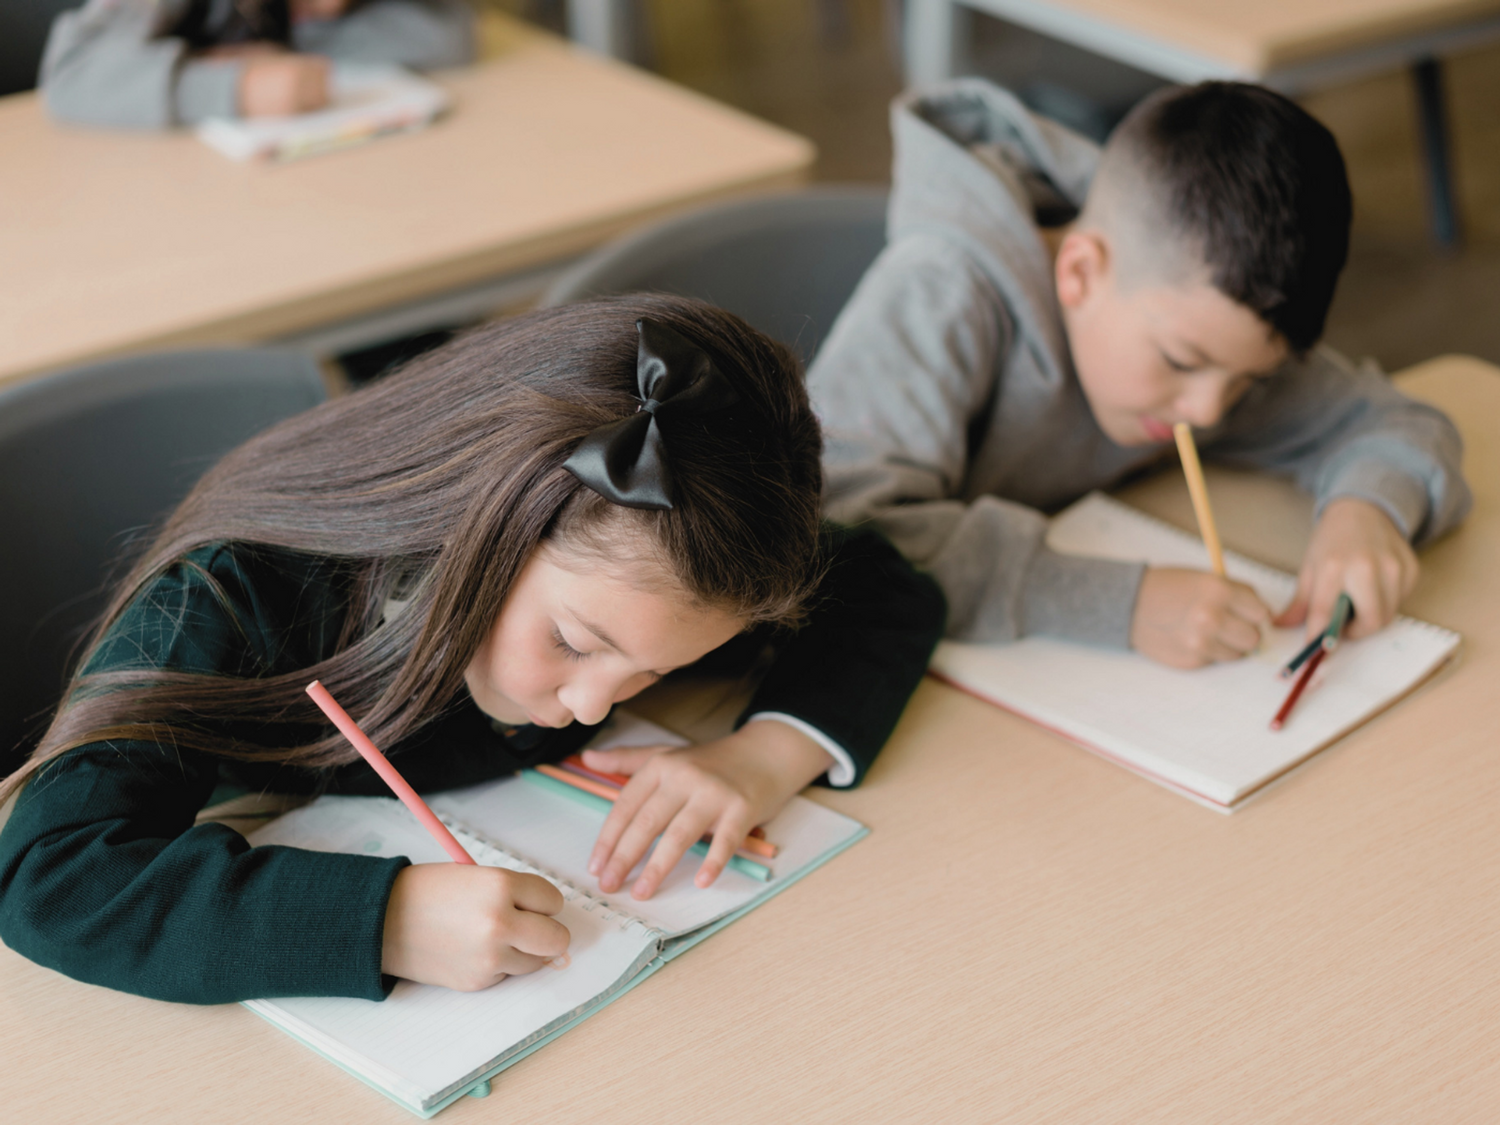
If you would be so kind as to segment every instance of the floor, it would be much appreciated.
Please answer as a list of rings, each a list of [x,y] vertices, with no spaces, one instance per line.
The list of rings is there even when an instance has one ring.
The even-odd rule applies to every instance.
[[[1500,363],[1500,47],[1451,58],[1446,73],[1465,237],[1462,250],[1443,254],[1428,243],[1412,88],[1406,73],[1393,73],[1318,93],[1303,103],[1336,133],[1347,160],[1357,203],[1351,259],[1330,317],[1328,339],[1353,356],[1373,356],[1390,370],[1444,352],[1467,352]],[[820,148],[819,178],[829,180],[885,181],[889,173],[888,103],[901,87],[894,37],[900,0],[649,0],[637,39],[639,60],[667,77],[813,138]],[[982,18],[975,30],[974,68],[1023,90],[1031,100],[1084,129],[1100,130],[1154,84],[1146,77]],[[493,0],[543,20],[560,18],[557,0]]]

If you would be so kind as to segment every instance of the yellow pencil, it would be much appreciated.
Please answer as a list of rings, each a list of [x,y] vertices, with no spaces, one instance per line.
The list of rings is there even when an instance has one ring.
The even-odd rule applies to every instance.
[[[1188,424],[1180,422],[1174,425],[1174,433],[1200,532],[1210,557],[1213,570],[1220,577],[1226,576],[1221,544],[1210,506],[1206,485],[1196,447]]]

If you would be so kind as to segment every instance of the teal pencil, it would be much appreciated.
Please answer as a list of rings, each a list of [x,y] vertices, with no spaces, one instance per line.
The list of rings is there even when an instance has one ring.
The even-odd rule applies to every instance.
[[[607,815],[613,805],[608,800],[569,785],[531,769],[521,770],[520,777],[531,783],[601,812]],[[727,866],[758,881],[769,882],[773,876],[770,868],[746,857],[732,855]],[[700,856],[707,856],[708,846],[700,841],[692,846],[691,851]]]
[[[1322,643],[1324,648],[1330,652],[1336,647],[1341,638],[1341,634],[1353,612],[1352,600],[1347,593],[1341,593],[1335,605],[1329,625],[1323,635]]]

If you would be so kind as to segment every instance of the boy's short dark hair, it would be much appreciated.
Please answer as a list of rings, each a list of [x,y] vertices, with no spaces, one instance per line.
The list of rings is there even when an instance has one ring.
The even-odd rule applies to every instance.
[[[1217,289],[1266,320],[1297,352],[1306,351],[1320,338],[1338,278],[1347,258],[1352,201],[1343,158],[1331,132],[1289,99],[1263,87],[1243,83],[1207,82],[1191,87],[1176,87],[1154,94],[1130,111],[1110,143],[1127,145],[1145,180],[1165,190],[1165,217],[1200,250]]]

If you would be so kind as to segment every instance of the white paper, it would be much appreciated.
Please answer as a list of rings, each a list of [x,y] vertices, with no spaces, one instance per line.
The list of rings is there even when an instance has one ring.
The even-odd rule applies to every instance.
[[[934,657],[932,671],[964,688],[1038,722],[1141,773],[1219,806],[1230,806],[1398,699],[1450,657],[1461,639],[1453,632],[1402,616],[1376,636],[1342,643],[1319,671],[1281,731],[1271,732],[1268,724],[1291,688],[1278,672],[1305,643],[1301,629],[1270,630],[1260,650],[1241,661],[1189,671],[1173,670],[1139,655],[1036,637],[997,647],[943,642]],[[1100,494],[1091,494],[1059,515],[1049,529],[1048,544],[1061,552],[1207,569],[1207,553],[1198,539]],[[1296,590],[1293,577],[1230,553],[1225,555],[1229,575],[1252,586],[1275,609],[1283,606]]]

